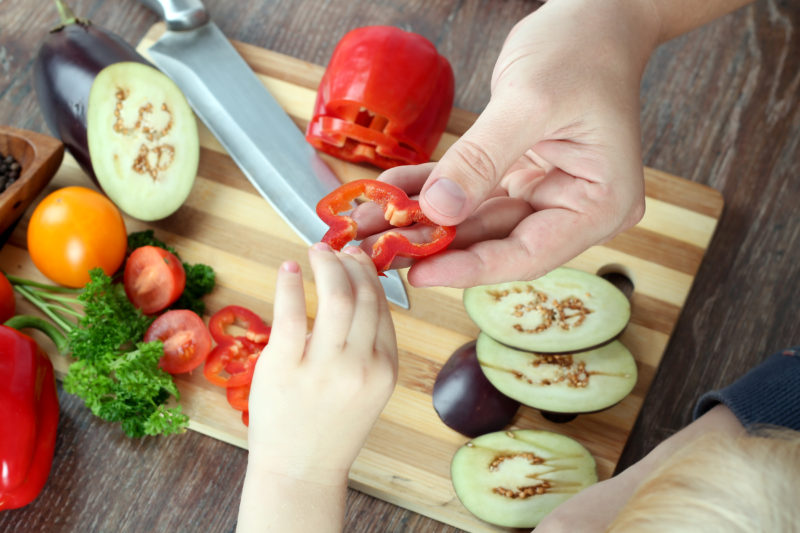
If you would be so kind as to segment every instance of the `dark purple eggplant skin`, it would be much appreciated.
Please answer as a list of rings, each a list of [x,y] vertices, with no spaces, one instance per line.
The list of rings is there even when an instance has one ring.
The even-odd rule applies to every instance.
[[[476,437],[483,434],[503,429],[510,424],[520,407],[520,403],[498,391],[484,375],[479,364],[475,348],[476,341],[471,341],[458,348],[441,368],[434,384],[432,397],[434,409],[445,424],[452,429],[469,437]]]
[[[85,172],[96,182],[91,163],[87,139],[87,109],[90,90],[95,77],[102,69],[111,64],[124,61],[132,61],[151,64],[130,45],[115,34],[86,20],[72,19],[51,31],[40,46],[34,65],[34,85],[41,111],[51,132],[60,139]]]

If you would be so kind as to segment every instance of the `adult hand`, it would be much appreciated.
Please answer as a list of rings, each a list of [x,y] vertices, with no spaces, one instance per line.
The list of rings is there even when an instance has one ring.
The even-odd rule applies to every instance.
[[[657,41],[656,15],[649,2],[561,0],[549,2],[515,25],[504,44],[493,73],[491,99],[472,127],[435,164],[393,168],[378,178],[396,184],[411,194],[419,193],[423,212],[437,224],[458,225],[457,237],[449,251],[417,262],[407,273],[412,285],[465,287],[508,280],[535,279],[596,244],[639,222],[645,210],[639,124],[639,86],[643,69]],[[355,213],[363,235],[385,228],[371,212]],[[394,267],[409,265],[398,261]]]

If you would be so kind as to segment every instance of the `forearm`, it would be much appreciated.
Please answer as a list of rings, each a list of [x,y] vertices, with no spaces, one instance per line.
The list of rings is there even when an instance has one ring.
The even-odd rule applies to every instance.
[[[261,465],[249,463],[243,487],[238,517],[237,533],[267,532],[288,533],[312,532],[316,533],[341,532],[343,524],[347,483],[346,473],[340,483],[335,484],[313,483],[281,475],[273,474]]]
[[[690,31],[753,2],[753,0],[645,0],[645,4],[651,4],[650,8],[657,22],[658,32],[658,42],[662,43]]]
[[[712,433],[732,438],[745,433],[745,429],[730,409],[723,405],[717,405],[702,416],[658,445],[641,460],[619,475],[625,478],[631,488],[631,492],[652,472],[667,460],[671,456],[692,441],[705,434]]]

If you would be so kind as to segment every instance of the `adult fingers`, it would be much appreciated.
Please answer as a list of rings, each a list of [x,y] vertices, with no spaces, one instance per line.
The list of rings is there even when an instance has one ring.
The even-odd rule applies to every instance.
[[[299,265],[294,261],[286,261],[280,266],[277,277],[271,337],[265,352],[270,355],[259,360],[269,360],[274,364],[290,363],[295,365],[302,359],[306,343],[307,327],[307,318],[302,276]]]
[[[377,179],[392,184],[404,190],[409,197],[417,196],[434,166],[433,162],[424,164],[395,167],[385,171]],[[378,205],[372,202],[364,202],[355,208],[351,215],[357,225],[358,239],[384,231],[391,227],[384,217],[384,210]]]
[[[507,281],[535,279],[566,262],[582,252],[587,248],[605,238],[606,233],[591,215],[560,208],[554,208],[537,212],[524,219],[506,239],[479,242],[463,250],[450,250],[415,264],[408,272],[408,281],[415,286],[446,286],[462,288]]]
[[[448,248],[453,249],[459,249],[464,248],[478,241],[504,238],[526,217],[532,213],[532,208],[525,200],[517,198],[501,197],[495,197],[484,202],[470,217],[457,227],[455,238]],[[428,226],[413,226],[408,228],[394,228],[392,231],[402,234],[414,242],[423,242],[430,239],[432,229]],[[414,263],[415,259],[404,257],[398,257],[390,264],[392,269],[408,267]],[[377,234],[366,238],[362,243],[365,248],[370,249],[381,235]]]
[[[420,194],[420,204],[425,215],[436,223],[444,225],[456,225],[465,220],[487,198],[491,195],[508,169],[532,146],[540,139],[543,133],[540,121],[541,113],[536,113],[534,98],[505,90],[503,94],[494,96],[470,129],[448,149],[433,169]]]

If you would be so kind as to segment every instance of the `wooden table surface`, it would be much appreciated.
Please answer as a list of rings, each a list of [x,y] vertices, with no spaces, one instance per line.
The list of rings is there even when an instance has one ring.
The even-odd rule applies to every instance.
[[[784,0],[759,0],[754,4],[660,47],[645,72],[641,93],[643,164],[719,189],[727,202],[722,218],[618,468],[625,468],[689,421],[693,403],[702,392],[731,382],[773,351],[800,342],[800,208],[800,3]],[[194,432],[171,438],[128,439],[118,428],[94,418],[78,399],[59,387],[61,414],[53,468],[47,487],[35,502],[20,510],[0,512],[0,531],[233,531],[248,452]],[[488,100],[491,69],[507,32],[517,20],[541,5],[536,1],[426,0],[353,1],[278,0],[207,0],[212,17],[228,37],[325,65],[336,42],[348,29],[365,25],[390,23],[428,36],[452,62],[456,79],[455,107],[479,113]],[[0,0],[0,124],[49,133],[37,106],[31,78],[33,61],[40,40],[58,19],[50,0]],[[451,532],[459,530],[352,490],[347,495],[346,532]],[[75,11],[136,44],[156,20],[155,15],[134,0],[71,0]]]

